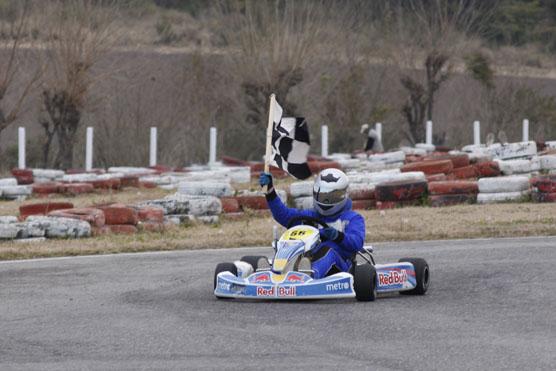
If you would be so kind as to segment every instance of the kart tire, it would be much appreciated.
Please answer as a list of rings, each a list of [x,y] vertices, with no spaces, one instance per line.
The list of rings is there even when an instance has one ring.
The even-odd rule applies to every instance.
[[[237,267],[232,263],[219,263],[216,267],[214,275],[213,291],[214,290],[216,289],[217,279],[218,274],[224,272],[228,271],[237,276]],[[218,299],[222,298],[217,296]]]
[[[265,256],[244,256],[239,260],[250,264],[253,268],[254,272],[256,272],[258,268],[258,263],[259,259],[263,258],[267,259],[267,257]]]
[[[406,291],[400,291],[400,294],[405,295],[424,295],[428,289],[430,278],[430,273],[428,263],[424,259],[420,258],[403,258],[398,260],[401,262],[408,262],[413,264],[415,270],[416,280],[416,286],[414,289]]]
[[[374,301],[377,295],[376,286],[376,271],[373,265],[369,264],[361,264],[359,265],[355,265],[353,274],[354,278],[354,288],[356,295],[357,301]]]

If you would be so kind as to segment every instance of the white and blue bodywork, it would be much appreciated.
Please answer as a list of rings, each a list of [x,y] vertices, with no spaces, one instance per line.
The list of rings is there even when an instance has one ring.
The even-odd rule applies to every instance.
[[[238,274],[226,271],[217,274],[214,293],[217,297],[225,298],[278,300],[283,299],[293,300],[298,299],[325,299],[352,298],[356,296],[354,285],[354,276],[347,272],[341,272],[319,279],[312,279],[310,272],[296,270],[296,264],[306,251],[310,251],[316,244],[320,243],[320,238],[317,228],[303,225],[288,229],[276,243],[276,253],[268,268],[255,272],[251,269],[245,267],[245,262],[235,262]],[[410,290],[416,288],[416,276],[413,264],[405,262],[388,264],[378,264],[374,266],[376,270],[376,292],[381,293]]]

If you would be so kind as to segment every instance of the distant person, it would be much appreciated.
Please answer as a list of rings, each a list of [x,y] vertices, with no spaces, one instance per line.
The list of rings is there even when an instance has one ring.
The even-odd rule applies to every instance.
[[[381,153],[384,152],[384,148],[376,130],[368,125],[369,124],[365,124],[361,126],[361,134],[365,134],[366,138],[365,152]]]

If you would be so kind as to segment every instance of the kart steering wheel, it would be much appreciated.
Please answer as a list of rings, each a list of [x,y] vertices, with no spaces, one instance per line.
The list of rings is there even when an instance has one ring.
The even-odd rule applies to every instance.
[[[308,225],[318,229],[319,224],[320,226],[324,228],[329,228],[328,224],[322,221],[317,218],[309,216],[297,216],[292,218],[288,221],[286,229],[287,228],[288,229],[295,225]]]

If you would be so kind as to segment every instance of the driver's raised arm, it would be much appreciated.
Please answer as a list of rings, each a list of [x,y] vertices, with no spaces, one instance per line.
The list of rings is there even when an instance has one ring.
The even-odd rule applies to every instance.
[[[285,227],[292,218],[302,216],[314,216],[313,212],[309,210],[300,210],[292,208],[288,208],[281,200],[278,196],[273,186],[272,177],[270,173],[262,173],[259,179],[259,185],[267,187],[266,199],[274,219],[280,224]]]
[[[269,193],[266,194],[266,199],[274,219],[280,224],[285,227],[292,218],[302,216],[314,216],[314,213],[309,210],[300,210],[293,208],[288,208],[281,200],[273,188]]]

